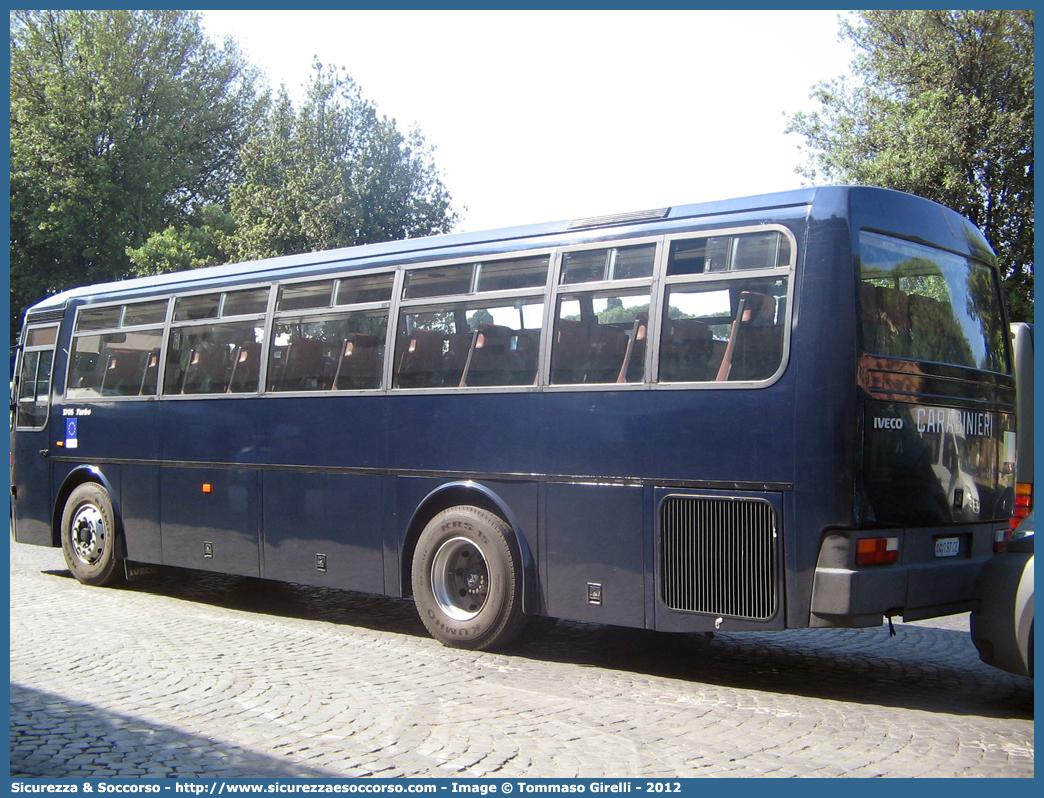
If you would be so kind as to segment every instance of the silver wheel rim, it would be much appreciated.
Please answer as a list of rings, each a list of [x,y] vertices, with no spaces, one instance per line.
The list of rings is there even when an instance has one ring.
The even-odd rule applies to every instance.
[[[70,535],[73,552],[78,560],[87,565],[95,565],[102,557],[104,550],[106,535],[104,519],[99,509],[93,505],[87,504],[78,509],[72,520],[70,528]]]
[[[432,561],[431,584],[434,597],[440,608],[447,616],[456,621],[465,622],[477,616],[487,600],[489,584],[489,568],[479,548],[468,538],[456,537],[442,543]]]

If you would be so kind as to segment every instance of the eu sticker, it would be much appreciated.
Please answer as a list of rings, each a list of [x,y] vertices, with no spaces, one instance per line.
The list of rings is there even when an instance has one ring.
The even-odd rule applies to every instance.
[[[78,448],[78,421],[74,418],[66,418],[66,422],[65,449],[73,449]]]

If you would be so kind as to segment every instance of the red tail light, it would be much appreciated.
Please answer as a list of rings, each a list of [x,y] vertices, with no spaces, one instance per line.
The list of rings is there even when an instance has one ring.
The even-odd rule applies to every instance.
[[[894,537],[886,538],[866,538],[857,540],[856,561],[857,565],[887,564],[896,562],[898,558],[898,538]]]
[[[1007,529],[995,529],[994,552],[997,553],[1002,553],[1006,551],[1008,542],[1014,529],[1011,528]],[[1015,522],[1014,517],[1011,521]]]
[[[995,532],[994,553],[1001,553],[1007,550],[1007,544],[1013,532],[1025,517],[1029,516],[1032,506],[1032,483],[1017,483],[1014,513],[1010,520],[1010,527],[1006,530],[998,530]]]
[[[1012,531],[1016,528],[1023,519],[1029,515],[1032,505],[1032,483],[1017,483],[1016,488],[1015,509],[1010,524]]]

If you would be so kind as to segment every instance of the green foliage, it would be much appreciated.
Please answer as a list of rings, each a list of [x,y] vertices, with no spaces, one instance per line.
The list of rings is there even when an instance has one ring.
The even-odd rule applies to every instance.
[[[797,171],[810,180],[883,186],[918,194],[946,205],[972,220],[987,236],[999,256],[1012,320],[1033,319],[1033,252],[1034,230],[1033,153],[1034,116],[1033,11],[931,11],[862,11],[852,21],[842,20],[840,35],[855,45],[854,80],[838,79],[815,86],[812,96],[823,108],[812,114],[796,113],[787,129],[804,137],[809,162]]]
[[[379,116],[350,78],[318,64],[304,105],[297,112],[283,90],[274,100],[259,90],[257,71],[246,62],[231,39],[218,48],[209,41],[195,12],[158,11],[15,11],[11,13],[11,330],[16,335],[25,308],[46,296],[74,286],[247,259],[447,232],[458,220],[434,165],[432,149],[417,130],[402,134],[393,121]]]
[[[284,88],[242,150],[243,179],[232,188],[231,209],[238,229],[226,248],[235,260],[249,259],[449,232],[458,219],[450,206],[450,197],[435,168],[431,150],[418,130],[400,134],[393,120],[378,116],[373,104],[365,100],[350,77],[314,63],[315,74],[301,109],[295,110]]]
[[[234,223],[231,216],[216,204],[208,204],[200,208],[186,220],[184,226],[178,227],[172,225],[160,232],[152,234],[140,247],[127,249],[127,255],[131,263],[129,272],[137,277],[198,268],[223,262],[225,255],[223,247],[227,239],[234,231]]]
[[[470,329],[474,330],[481,324],[487,324],[491,325],[495,323],[495,320],[492,314],[486,309],[478,309],[469,320]]]
[[[648,317],[649,303],[642,305],[624,307],[622,301],[616,297],[615,302],[611,300],[606,310],[597,314],[599,324],[621,324],[634,322],[639,316]]]
[[[949,288],[940,266],[932,259],[921,257],[911,257],[900,262],[892,268],[874,268],[863,265],[861,269],[861,277],[864,282],[883,287],[895,288],[906,294],[914,294],[933,299],[948,306],[951,302]]]
[[[195,13],[178,11],[68,11],[11,11],[10,55],[11,265],[12,332],[16,331],[22,309],[46,295],[81,284],[117,279],[150,267],[134,266],[127,248],[140,250],[151,235],[190,225],[207,203],[225,203],[248,126],[260,115],[261,107],[254,86],[255,74],[230,40],[218,49],[206,36]]]

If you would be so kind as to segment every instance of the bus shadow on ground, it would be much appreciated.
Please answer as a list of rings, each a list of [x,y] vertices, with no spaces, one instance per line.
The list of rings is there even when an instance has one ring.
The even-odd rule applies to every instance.
[[[522,654],[537,659],[591,665],[734,688],[846,702],[996,718],[1033,719],[1033,680],[1000,671],[982,663],[967,632],[896,623],[896,636],[890,636],[887,626],[867,629],[815,629],[717,634],[674,634],[616,627],[560,623],[546,639],[531,644]]]
[[[894,637],[886,626],[861,629],[799,629],[782,631],[703,634],[676,634],[585,623],[560,621],[549,633],[515,644],[503,653],[532,660],[597,667],[727,687],[847,702],[996,718],[1033,719],[1033,680],[999,671],[981,662],[967,631],[897,623]],[[122,588],[240,611],[328,623],[424,638],[429,637],[411,600],[176,568],[162,567]],[[71,579],[68,570],[47,572]]]
[[[231,744],[187,733],[174,728],[106,710],[50,693],[10,683],[11,777],[115,777],[194,778],[205,777],[327,778],[339,775],[322,769],[302,766]]]
[[[124,591],[146,593],[232,610],[343,625],[420,637],[429,637],[411,600],[255,578],[156,565],[155,570],[117,588]],[[72,578],[69,570],[46,570],[47,575]]]

